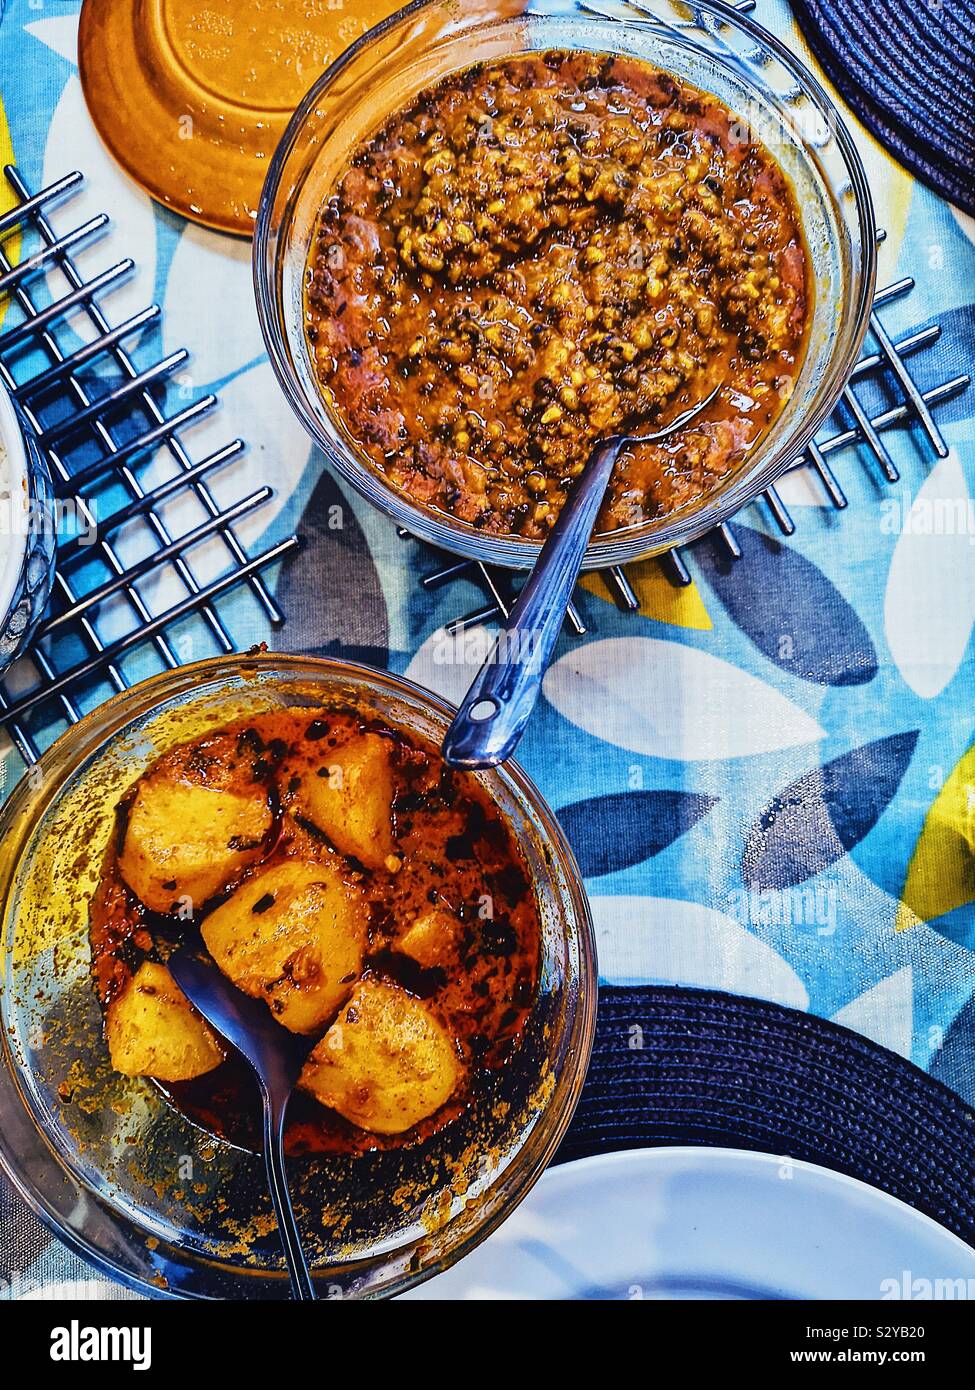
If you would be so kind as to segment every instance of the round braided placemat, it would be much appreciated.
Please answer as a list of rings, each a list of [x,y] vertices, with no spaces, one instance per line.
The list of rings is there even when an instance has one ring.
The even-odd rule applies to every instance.
[[[975,0],[813,0],[790,0],[801,31],[832,83],[861,121],[908,170],[966,212],[975,215]]]
[[[756,1150],[813,1162],[856,1177],[914,1206],[975,1246],[975,1114],[951,1091],[911,1063],[841,1026],[766,1002],[721,993],[663,986],[601,988],[596,1040],[583,1095],[556,1161],[563,1162],[598,1152],[635,1147],[694,1144]]]

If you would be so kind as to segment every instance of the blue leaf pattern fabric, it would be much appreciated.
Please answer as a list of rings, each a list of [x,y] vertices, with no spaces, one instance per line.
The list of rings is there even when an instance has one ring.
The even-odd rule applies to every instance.
[[[708,796],[676,791],[661,790],[616,793],[575,802],[558,810],[558,818],[569,839],[583,875],[596,877],[630,867],[659,853],[698,822],[714,806],[714,800]]]
[[[817,566],[781,541],[739,522],[733,530],[742,552],[741,561],[728,560],[713,542],[700,542],[694,551],[697,565],[733,619],[767,658],[790,674],[809,681],[832,686],[863,685],[873,680],[879,667],[869,633],[851,605]]]
[[[301,548],[285,561],[278,588],[278,599],[288,616],[282,649],[385,666],[388,658],[388,624],[386,602],[376,566],[355,514],[332,475],[322,472],[300,520]]]
[[[912,755],[918,736],[916,731],[883,739],[855,749],[808,772],[775,795],[748,834],[743,857],[743,877],[749,889],[758,892],[795,886],[817,874],[855,847],[872,829],[894,795]]]
[[[956,1017],[935,1056],[931,1069],[933,1075],[959,1094],[971,1105],[975,1105],[975,1016],[975,996],[973,996]]]

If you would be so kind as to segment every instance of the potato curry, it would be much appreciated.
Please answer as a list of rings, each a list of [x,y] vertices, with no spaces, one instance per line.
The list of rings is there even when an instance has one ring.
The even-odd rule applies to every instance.
[[[474,776],[449,770],[431,744],[351,710],[293,710],[266,714],[173,748],[156,761],[122,799],[91,915],[93,966],[112,1064],[120,1073],[152,1077],[193,1120],[237,1142],[252,1144],[254,1107],[241,1098],[247,1071],[185,999],[166,967],[166,954],[177,940],[198,943],[237,987],[266,1004],[282,1027],[309,1039],[309,1052],[289,1114],[287,1143],[291,1152],[393,1147],[421,1139],[459,1114],[491,1072],[504,1065],[523,1029],[536,989],[540,948],[538,908],[524,862],[500,812]]]

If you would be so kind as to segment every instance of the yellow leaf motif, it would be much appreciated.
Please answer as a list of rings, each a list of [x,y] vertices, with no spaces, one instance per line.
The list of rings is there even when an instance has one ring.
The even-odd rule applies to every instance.
[[[10,133],[2,101],[0,99],[0,170],[7,165],[15,162]],[[3,252],[11,264],[16,264],[19,258],[20,246],[20,233],[19,229],[3,241]],[[5,177],[0,172],[0,216],[16,204],[17,200]],[[0,323],[1,325],[9,303],[9,297],[3,295],[0,299]]]
[[[960,759],[929,810],[909,864],[896,923],[898,931],[944,915],[975,900],[975,748],[974,744]]]
[[[710,630],[713,625],[696,584],[684,587],[676,586],[669,581],[656,560],[649,559],[626,565],[626,574],[638,598],[641,612],[644,616],[673,625],[690,629]],[[603,579],[597,574],[586,574],[580,581],[582,587],[602,598],[609,598]]]

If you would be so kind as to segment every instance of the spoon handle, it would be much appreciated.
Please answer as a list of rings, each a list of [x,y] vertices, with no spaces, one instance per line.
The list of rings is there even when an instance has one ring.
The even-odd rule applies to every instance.
[[[282,1102],[274,1098],[262,1087],[264,1145],[263,1149],[270,1192],[291,1283],[293,1299],[315,1301],[316,1296],[302,1246],[291,1202],[285,1167],[283,1139],[283,1125],[287,1099]]]
[[[616,435],[597,445],[542,549],[497,640],[466,695],[444,739],[443,752],[447,763],[457,768],[480,768],[498,765],[513,753],[535,706],[591,536],[612,469],[626,441]]]

